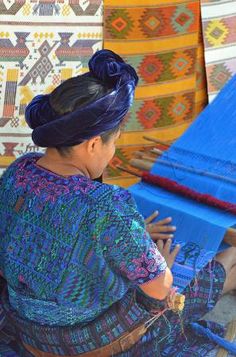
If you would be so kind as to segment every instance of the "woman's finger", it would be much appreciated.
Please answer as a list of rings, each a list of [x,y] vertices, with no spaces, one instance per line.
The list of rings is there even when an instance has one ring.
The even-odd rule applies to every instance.
[[[165,256],[171,255],[170,254],[170,250],[172,242],[172,241],[173,240],[169,239],[164,243],[163,252]]]
[[[150,225],[150,231],[154,233],[158,233],[161,232],[159,233],[168,232],[172,232],[176,231],[176,227],[174,226],[169,226],[165,225],[161,226],[157,224],[150,224],[149,226],[148,224],[146,228],[149,229],[148,225],[149,227]]]
[[[164,240],[171,239],[175,236],[172,234],[156,233],[152,233],[151,236],[151,238],[155,241],[161,239],[159,240]]]
[[[154,223],[160,225],[164,225],[168,224],[172,221],[172,217],[167,217],[163,219],[158,221],[159,222]]]
[[[158,240],[157,243],[157,247],[160,252],[161,253],[162,253],[164,245],[163,241],[162,240]]]
[[[159,212],[158,211],[154,211],[156,212],[153,212],[150,216],[145,219],[145,223],[147,224],[151,222],[158,216]]]

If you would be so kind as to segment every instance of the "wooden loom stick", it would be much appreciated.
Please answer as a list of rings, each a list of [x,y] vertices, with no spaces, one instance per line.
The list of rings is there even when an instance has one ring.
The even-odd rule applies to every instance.
[[[141,170],[150,171],[153,165],[152,163],[146,160],[140,159],[131,159],[130,161],[130,165],[136,168]]]
[[[118,165],[115,167],[122,171],[128,173],[137,177],[142,178],[142,175],[132,170],[125,168],[122,167]]]
[[[171,145],[166,143],[166,142],[160,140],[152,137],[147,136],[143,136],[144,139],[149,141],[163,145],[167,147],[170,147]]]
[[[150,150],[150,152],[159,156],[163,154],[164,152],[164,151],[157,148],[154,148]]]
[[[133,154],[135,158],[140,159],[141,159],[152,162],[153,163],[155,163],[157,159],[161,154],[162,156],[162,152],[160,153],[156,153],[156,151],[154,152],[151,150],[147,152],[145,151],[134,151]]]
[[[205,171],[204,170],[186,166],[178,163],[175,163],[161,159],[158,159],[158,163],[168,166],[170,166],[174,169],[180,169],[196,174],[212,178],[221,180],[234,184],[236,184],[236,180],[225,176],[220,175]],[[150,150],[151,153],[156,154],[157,154],[157,157],[162,155],[165,152],[156,148],[154,148]],[[137,165],[141,165],[141,163],[137,163]],[[140,169],[142,169],[141,166]]]
[[[236,184],[236,180],[234,179],[229,178],[225,176],[220,175],[209,172],[203,171],[203,170],[190,167],[177,163],[175,163],[160,159],[157,159],[159,160],[154,162],[157,162],[166,166],[168,166],[174,169],[179,169],[196,174],[208,177],[215,179],[222,180],[226,182],[228,182],[232,184]],[[141,160],[142,162],[134,162],[134,167],[138,168],[142,170],[148,170],[148,171],[153,167],[149,165],[150,167],[149,169],[145,168],[147,166],[147,162],[144,162],[146,160]],[[132,161],[134,160],[130,160],[130,164]]]
[[[227,326],[227,330],[225,335],[225,339],[231,342],[233,342],[236,336],[236,320],[232,320]],[[222,348],[220,348],[216,356],[217,357],[227,357],[228,353],[229,352]]]
[[[144,153],[143,151],[134,151],[133,154],[136,158],[141,158]]]
[[[151,156],[145,153],[146,152],[139,151],[137,151],[133,153],[136,158],[146,160],[150,162],[155,163],[156,161],[156,157]]]
[[[232,228],[228,228],[224,236],[224,242],[230,245],[231,246],[236,247],[236,229]],[[140,167],[140,166],[144,167],[146,165],[147,166],[149,165],[150,167],[150,163],[145,163],[145,165],[143,166],[143,161],[145,160],[132,159],[134,160],[130,160],[135,164],[131,166],[133,166],[139,169],[140,169]],[[132,175],[142,178],[142,174],[135,172],[132,170],[120,167],[121,166],[117,166],[117,168]],[[144,169],[142,168],[141,168],[142,171]],[[146,170],[145,167],[144,170]],[[141,161],[141,164],[140,163]]]
[[[156,162],[156,158],[152,157],[148,155],[143,154],[140,158],[140,159],[148,161],[152,163],[155,163]]]

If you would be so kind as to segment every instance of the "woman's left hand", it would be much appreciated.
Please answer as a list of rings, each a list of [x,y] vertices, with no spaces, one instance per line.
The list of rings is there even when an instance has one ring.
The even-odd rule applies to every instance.
[[[154,241],[160,240],[165,240],[173,238],[173,233],[176,229],[176,227],[169,224],[172,220],[172,218],[168,217],[154,223],[150,223],[158,216],[159,212],[157,211],[156,210],[153,214],[146,219],[145,220],[146,225],[146,229]]]

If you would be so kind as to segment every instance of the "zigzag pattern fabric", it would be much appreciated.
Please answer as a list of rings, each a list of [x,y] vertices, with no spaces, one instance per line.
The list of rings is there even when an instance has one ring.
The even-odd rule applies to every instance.
[[[201,0],[201,11],[203,27],[203,32],[205,52],[205,58],[207,78],[207,82],[209,101],[212,101],[217,94],[226,83],[236,72],[236,34],[235,30],[236,16],[236,0]]]
[[[168,141],[173,141],[186,130],[188,126],[206,104],[206,88],[204,74],[204,67],[200,20],[200,1],[178,1],[154,0],[145,1],[133,0],[104,0],[104,47],[116,51],[135,67],[140,78],[139,86],[136,91],[136,99],[132,108],[126,119],[116,156],[108,169],[108,176],[115,182],[121,183],[117,178],[121,173],[116,169],[117,164],[127,166],[134,151],[148,144],[143,138],[145,134]],[[122,174],[121,184],[125,184],[126,174]],[[130,184],[128,177],[126,182]]]

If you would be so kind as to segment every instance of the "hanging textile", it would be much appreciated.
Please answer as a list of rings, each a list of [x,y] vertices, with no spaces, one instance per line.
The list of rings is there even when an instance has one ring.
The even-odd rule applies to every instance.
[[[179,137],[206,104],[206,91],[205,86],[203,52],[200,19],[200,0],[190,0],[136,0],[104,0],[104,47],[116,51],[136,68],[140,78],[139,85],[136,91],[136,99],[132,108],[126,119],[116,155],[107,172],[112,182],[124,185],[130,184],[130,180],[115,167],[119,164],[125,167],[132,156],[134,150],[138,150],[148,144],[143,138],[144,133],[167,141],[172,141]]]
[[[207,81],[209,101],[212,101],[215,96],[224,85],[236,72],[236,32],[235,28],[236,20],[236,0],[201,0],[201,12],[203,27],[203,32],[205,51],[205,61],[206,65]]]
[[[179,184],[203,194],[208,194],[222,201],[236,203],[235,187],[236,179],[236,147],[235,143],[236,99],[236,75],[226,85],[212,103],[205,109],[188,129],[156,162],[152,168],[151,173],[173,180]],[[171,216],[176,229],[174,244],[180,243],[182,247],[173,268],[175,283],[180,289],[184,289],[196,274],[200,270],[214,257],[219,250],[224,249],[223,237],[228,227],[236,225],[236,216],[227,209],[219,209],[196,201],[156,186],[142,182],[132,186],[130,190],[134,197],[142,214],[148,216],[155,210],[160,211],[160,218]]]
[[[87,70],[88,60],[95,51],[102,48],[102,0],[89,0],[85,1],[75,0],[66,1],[62,0],[23,0],[10,2],[0,1],[0,8],[0,92],[0,173],[17,157],[27,152],[32,152],[40,150],[32,142],[30,132],[24,120],[24,111],[26,106],[36,94],[49,92],[67,78],[80,74]]]

